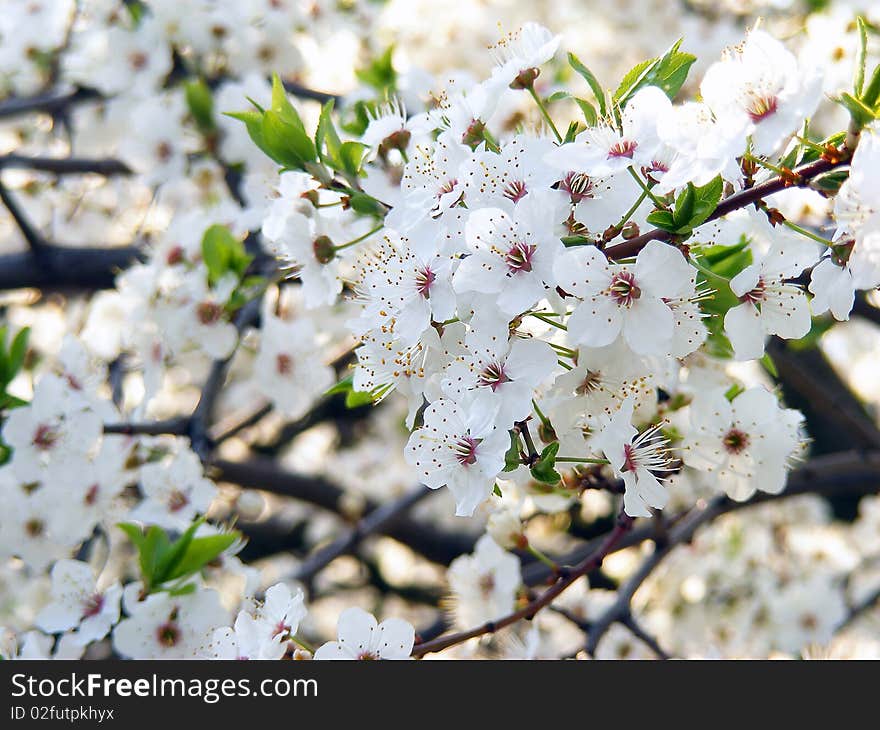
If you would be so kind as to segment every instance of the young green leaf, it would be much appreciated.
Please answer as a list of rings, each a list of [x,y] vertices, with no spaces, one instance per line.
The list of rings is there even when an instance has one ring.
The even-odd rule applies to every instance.
[[[553,485],[557,484],[562,478],[555,469],[555,459],[560,447],[559,441],[554,441],[543,449],[539,459],[531,468],[531,474],[533,478],[542,483]]]
[[[607,100],[605,91],[593,73],[573,54],[569,52],[568,57],[569,65],[587,82],[591,89],[598,105],[600,115],[604,118],[607,114]]]

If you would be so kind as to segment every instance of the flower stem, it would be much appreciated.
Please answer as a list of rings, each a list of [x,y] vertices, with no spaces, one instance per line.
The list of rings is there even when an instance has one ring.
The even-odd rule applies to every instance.
[[[376,226],[364,234],[346,243],[334,246],[334,250],[338,251],[352,246],[366,239],[384,228],[384,223],[383,223]]]
[[[575,463],[596,464],[607,465],[611,463],[607,459],[593,458],[562,457],[561,457],[555,457],[555,463]]]
[[[558,142],[562,143],[562,137],[549,114],[544,103],[535,90],[533,85],[529,85],[528,90],[538,107],[543,117],[554,134]]]

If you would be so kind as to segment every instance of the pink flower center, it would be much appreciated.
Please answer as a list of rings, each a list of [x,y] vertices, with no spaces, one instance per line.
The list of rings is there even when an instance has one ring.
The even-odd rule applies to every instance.
[[[480,441],[469,436],[465,436],[458,439],[454,446],[455,455],[457,460],[462,466],[473,465],[477,461],[476,450]]]
[[[177,624],[173,621],[169,621],[157,627],[156,634],[157,641],[164,647],[173,647],[179,643],[181,636],[181,632]]]
[[[452,178],[442,184],[439,188],[437,194],[438,198],[450,193],[454,191],[458,184],[458,179]]]
[[[737,455],[741,453],[749,446],[750,439],[747,433],[735,428],[731,428],[724,436],[722,440],[723,445],[726,451],[731,454]]]
[[[516,203],[526,195],[528,191],[525,182],[521,181],[512,181],[507,184],[503,190],[502,194],[507,198],[513,202]]]
[[[479,386],[488,386],[494,391],[504,383],[510,380],[505,371],[503,364],[494,362],[487,365],[479,375],[477,382]]]
[[[223,312],[223,307],[217,303],[209,301],[205,301],[198,304],[196,310],[197,317],[200,323],[207,326],[214,324],[219,320]]]
[[[59,439],[59,433],[48,424],[40,424],[35,431],[32,442],[35,447],[43,451],[47,451],[51,449]]]
[[[426,267],[416,272],[416,288],[420,295],[426,299],[430,298],[430,289],[436,278],[436,276],[430,268]]]
[[[532,272],[532,259],[536,250],[537,246],[519,242],[517,242],[508,250],[505,256],[505,262],[509,269],[512,273],[527,272]]]
[[[288,353],[281,353],[276,356],[276,369],[278,374],[283,376],[291,373],[293,369],[293,359]]]
[[[610,287],[610,295],[618,305],[628,307],[632,305],[634,301],[641,297],[641,290],[636,283],[634,274],[629,271],[621,271],[613,276]]]
[[[759,122],[772,115],[777,111],[778,101],[775,96],[755,94],[750,97],[746,107],[746,112],[753,122]]]
[[[97,501],[98,496],[100,489],[99,484],[95,483],[89,487],[85,495],[84,500],[85,504],[90,506],[94,505]]]
[[[621,471],[635,471],[638,465],[637,460],[637,454],[636,450],[632,444],[625,444],[623,448],[624,450],[624,465]]]
[[[766,299],[766,284],[763,278],[759,278],[758,282],[754,288],[740,297],[740,301],[753,303],[760,302]]]
[[[82,618],[85,619],[99,614],[104,604],[104,597],[99,593],[95,593],[86,600],[83,605],[83,611]]]
[[[631,159],[638,146],[637,142],[633,140],[628,140],[624,139],[616,143],[609,148],[607,159],[624,158]]]
[[[169,496],[167,505],[170,512],[175,512],[179,511],[189,504],[189,498],[182,492],[178,490],[173,490]]]
[[[593,198],[593,193],[594,185],[590,177],[582,173],[568,172],[559,184],[559,189],[567,193],[570,197],[572,203],[576,204],[586,199]]]

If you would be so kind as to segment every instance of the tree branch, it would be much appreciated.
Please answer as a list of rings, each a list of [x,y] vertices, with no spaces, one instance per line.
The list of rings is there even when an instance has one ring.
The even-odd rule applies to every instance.
[[[823,158],[796,168],[792,172],[795,178],[778,176],[753,187],[738,192],[721,201],[704,223],[715,220],[735,210],[746,207],[766,197],[789,187],[804,187],[815,177],[846,164],[849,153],[845,150],[839,150],[840,161],[832,162]],[[670,241],[674,235],[662,229],[653,229],[630,240],[617,244],[605,249],[606,256],[613,261],[634,256],[651,240]]]
[[[433,492],[428,487],[421,485],[404,495],[373,510],[345,535],[315,553],[299,566],[291,578],[308,584],[317,573],[338,557],[354,550],[361,541],[373,534],[386,529],[406,514],[413,506]]]
[[[428,653],[437,652],[476,637],[496,632],[522,619],[531,619],[538,611],[547,606],[579,578],[600,566],[604,559],[614,548],[621,539],[632,527],[632,519],[622,514],[616,526],[598,548],[572,569],[564,572],[553,585],[524,607],[497,620],[488,622],[475,628],[441,637],[415,645],[412,656],[421,657]]]
[[[342,514],[342,503],[346,494],[345,490],[327,478],[319,475],[304,475],[283,471],[273,459],[256,458],[243,462],[235,462],[219,459],[210,461],[216,480],[229,482],[247,488],[257,489],[303,501],[339,515]],[[407,546],[431,562],[447,565],[456,557],[473,549],[477,535],[460,532],[445,532],[433,525],[417,520],[407,521],[382,525],[376,532],[390,537]],[[366,500],[365,511],[370,513],[378,509],[379,505],[371,500]],[[285,546],[283,538],[272,548],[274,552],[284,551]]]
[[[85,158],[71,157],[63,158],[41,157],[31,157],[12,153],[0,156],[0,169],[27,169],[59,175],[91,173],[107,177],[117,175],[131,175],[132,171],[125,162],[112,158]]]

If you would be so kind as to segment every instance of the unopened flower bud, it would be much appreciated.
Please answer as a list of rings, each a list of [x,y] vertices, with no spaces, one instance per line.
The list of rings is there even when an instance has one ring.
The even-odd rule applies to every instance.
[[[265,500],[258,492],[251,490],[245,490],[240,493],[236,501],[236,510],[241,517],[246,520],[255,520],[259,517],[263,510],[265,505]]]
[[[500,547],[507,549],[518,548],[523,549],[528,545],[528,541],[523,532],[523,525],[515,512],[509,509],[502,509],[489,516],[487,523],[487,532]]]
[[[515,90],[528,89],[533,87],[534,82],[541,72],[538,68],[529,68],[521,71],[510,84],[509,87]]]
[[[332,241],[328,236],[322,235],[315,239],[313,243],[313,248],[316,260],[322,264],[327,264],[335,258],[336,252],[335,246]]]
[[[474,119],[464,133],[461,140],[464,145],[474,148],[484,141],[485,124],[479,119]]]
[[[309,201],[316,208],[319,204],[319,192],[313,188],[302,193],[300,197]]]
[[[636,237],[640,234],[639,226],[633,221],[628,221],[623,227],[621,231],[622,237],[626,240],[630,240]]]

